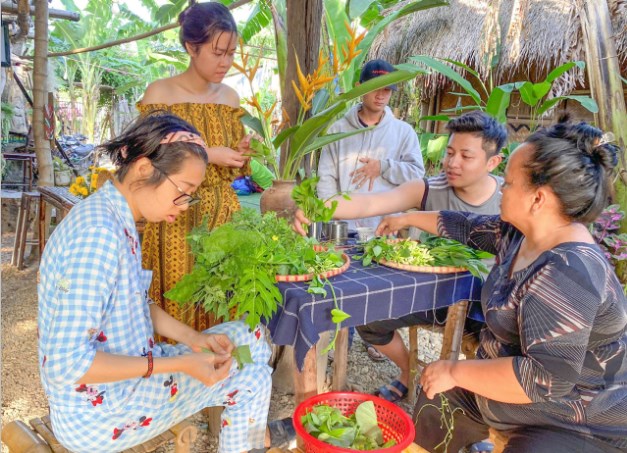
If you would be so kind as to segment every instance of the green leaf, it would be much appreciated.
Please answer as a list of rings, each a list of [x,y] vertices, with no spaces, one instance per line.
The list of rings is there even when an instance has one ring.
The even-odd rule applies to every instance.
[[[424,121],[443,121],[447,122],[450,120],[450,116],[446,115],[430,115],[428,116],[424,116],[419,118],[418,120],[419,122]]]
[[[272,14],[267,1],[259,1],[254,7],[245,23],[240,35],[243,41],[247,43],[258,33],[269,25],[272,20]]]
[[[252,364],[253,362],[249,345],[242,345],[235,348],[232,352],[232,357],[237,361],[238,365],[238,369],[242,369],[245,364]]]
[[[595,100],[588,96],[580,95],[564,95],[566,96],[561,96],[550,99],[542,103],[538,109],[538,116],[540,116],[550,109],[559,102],[567,99],[575,101],[581,104],[585,108],[592,113],[597,113],[599,109],[597,104]]]
[[[429,140],[427,145],[426,156],[429,161],[435,163],[439,162],[442,159],[444,151],[448,143],[448,135],[441,135],[437,137]]]
[[[261,136],[265,138],[265,135],[261,121],[256,117],[252,115],[248,112],[245,112],[241,118],[241,122],[246,126],[250,128]]]
[[[585,69],[585,63],[582,61],[577,61],[573,62],[569,62],[557,67],[550,72],[546,77],[545,81],[551,84],[557,79],[572,68],[576,66],[581,69]]]
[[[348,132],[337,133],[327,134],[316,138],[307,146],[303,149],[303,153],[308,153],[323,147],[329,144],[351,136],[363,133],[373,128],[369,127],[367,128],[362,128]]]
[[[509,92],[502,89],[501,87],[497,86],[493,90],[488,99],[485,111],[492,116],[497,119],[498,122],[505,125],[507,121],[507,110],[510,104],[511,91]]]
[[[375,0],[348,0],[347,8],[348,10],[348,15],[351,20],[356,18],[362,15],[366,11],[367,11],[371,4],[375,2]]]
[[[331,312],[332,317],[332,321],[337,324],[338,324],[347,319],[351,317],[352,316],[339,309],[332,309]]]
[[[283,142],[296,132],[299,128],[299,126],[294,126],[283,130],[274,138],[273,143],[273,144],[276,150],[277,149],[281,146]]]
[[[482,102],[481,95],[477,92],[469,81],[451,67],[440,60],[426,55],[410,56],[410,60],[439,73],[450,79],[464,89],[473,99],[476,105],[480,106]]]

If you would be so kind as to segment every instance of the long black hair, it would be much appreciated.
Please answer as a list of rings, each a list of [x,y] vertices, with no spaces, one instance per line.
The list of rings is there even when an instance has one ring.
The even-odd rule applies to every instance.
[[[140,158],[144,157],[149,159],[156,171],[142,183],[155,186],[163,182],[167,174],[173,174],[180,170],[185,159],[191,156],[201,159],[207,165],[208,157],[204,148],[200,145],[190,142],[180,141],[164,144],[160,143],[168,134],[180,131],[199,134],[196,128],[177,116],[159,111],[155,111],[145,116],[141,116],[129,125],[120,136],[99,146],[100,149],[108,155],[116,166],[116,178],[122,183],[132,164]]]

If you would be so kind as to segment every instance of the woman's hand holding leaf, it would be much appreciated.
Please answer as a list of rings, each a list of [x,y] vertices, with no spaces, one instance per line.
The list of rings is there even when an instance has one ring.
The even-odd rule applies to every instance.
[[[242,168],[250,158],[239,151],[234,150],[230,148],[222,146],[217,146],[215,147],[209,147],[206,149],[210,163],[222,167],[227,167]]]
[[[207,386],[212,386],[221,381],[227,377],[232,363],[232,358],[230,354],[217,354],[210,352],[194,352],[180,357],[182,364],[181,371],[198,380]]]

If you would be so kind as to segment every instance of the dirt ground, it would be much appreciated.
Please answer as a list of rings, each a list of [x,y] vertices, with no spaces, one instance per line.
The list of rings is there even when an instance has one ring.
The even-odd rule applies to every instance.
[[[45,415],[48,411],[47,402],[40,383],[38,370],[36,321],[37,315],[37,294],[36,290],[37,270],[37,263],[32,261],[24,271],[18,271],[9,264],[13,243],[13,234],[3,234],[1,247],[2,277],[1,327],[2,355],[2,375],[0,392],[2,397],[2,425],[16,419],[27,423],[29,419]],[[397,368],[389,361],[375,363],[369,359],[361,340],[357,336],[349,352],[348,384],[350,389],[369,393],[380,386],[392,380],[397,375]],[[291,416],[294,409],[293,396],[285,391],[283,386],[275,380],[269,416],[270,420]],[[192,449],[194,453],[216,452],[217,448],[216,438],[207,434],[207,426],[204,415],[200,413],[192,417],[192,421],[198,426],[200,434]],[[433,356],[433,351],[438,350],[441,344],[441,336],[437,333],[421,331],[419,341],[427,355]],[[175,448],[171,445],[160,449],[159,453],[173,452]],[[406,403],[400,403],[402,407],[411,414],[411,407]],[[2,453],[8,453],[8,449],[3,444]]]

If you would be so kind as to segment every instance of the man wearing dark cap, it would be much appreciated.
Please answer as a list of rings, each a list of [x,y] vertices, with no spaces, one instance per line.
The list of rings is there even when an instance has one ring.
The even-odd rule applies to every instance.
[[[396,90],[396,85],[391,85],[363,95],[361,103],[350,109],[345,116],[330,127],[328,133],[346,132],[370,127],[371,129],[333,143],[323,148],[318,167],[318,174],[320,178],[317,189],[319,198],[326,199],[340,192],[363,193],[388,191],[407,181],[419,179],[424,175],[423,160],[416,133],[410,125],[395,118],[388,105],[392,92]],[[362,68],[359,84],[377,77],[395,71],[395,67],[383,60],[378,59],[367,62]],[[349,228],[354,230],[358,227],[376,227],[381,217],[373,217],[349,222]]]

